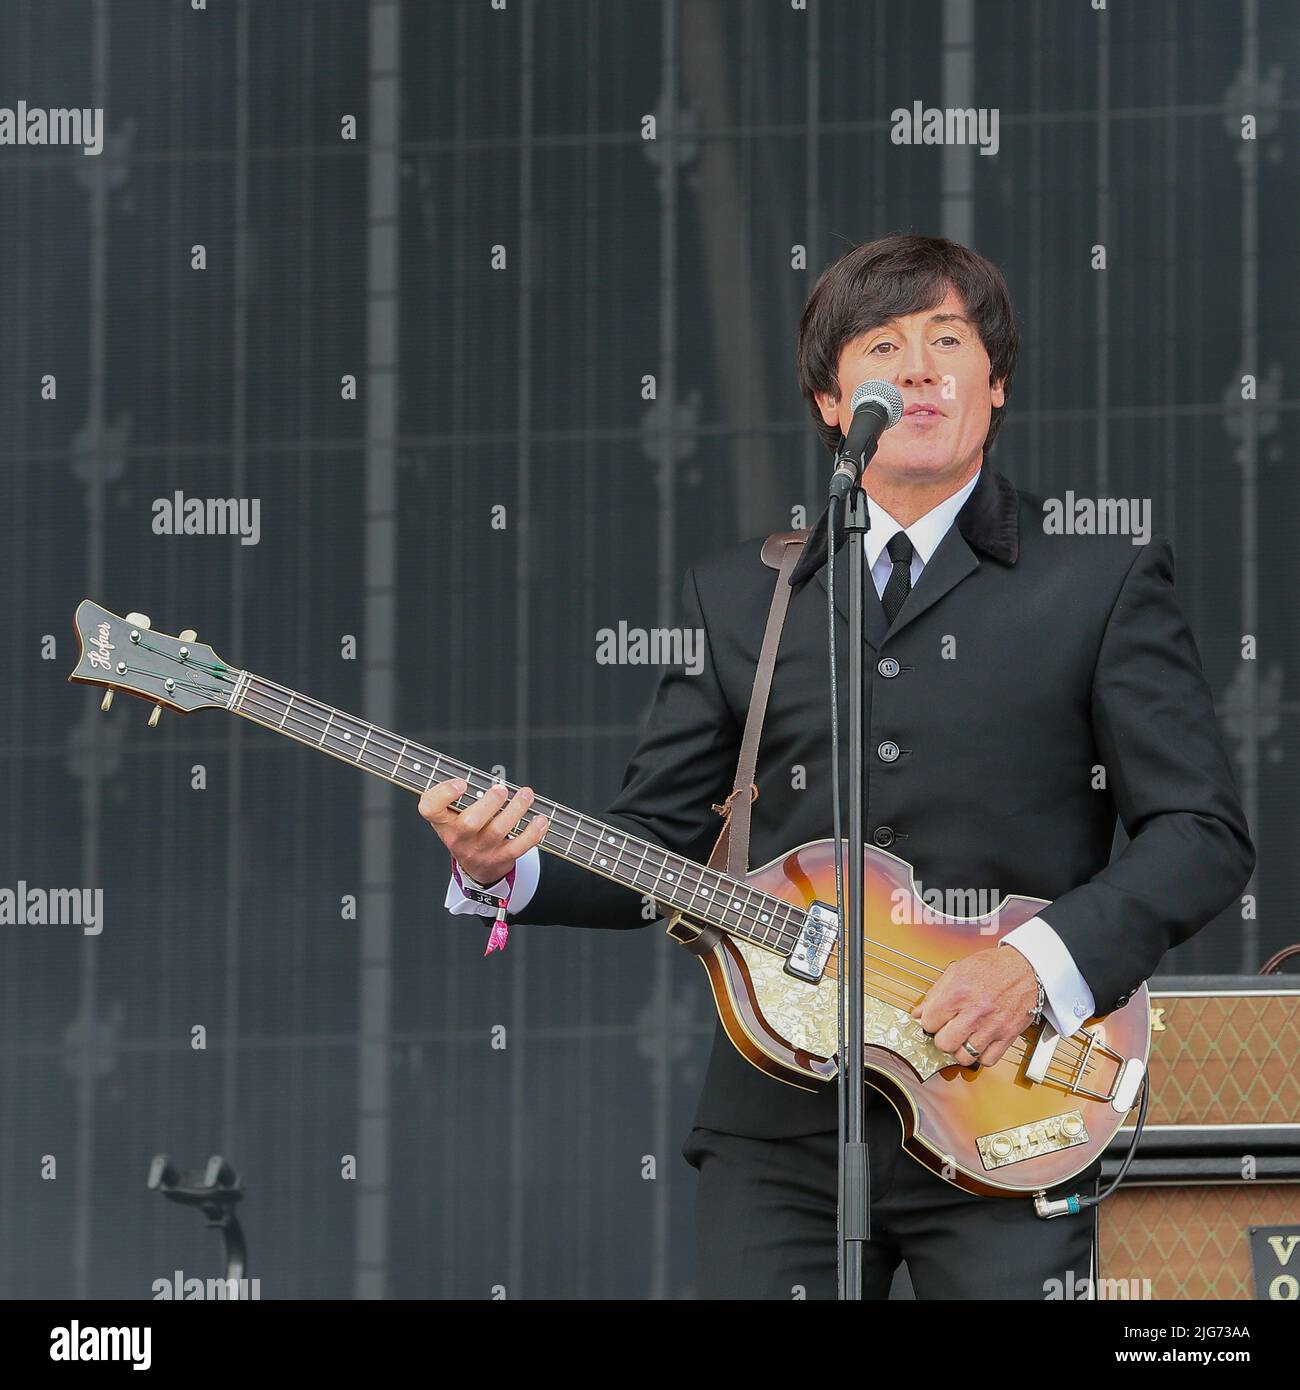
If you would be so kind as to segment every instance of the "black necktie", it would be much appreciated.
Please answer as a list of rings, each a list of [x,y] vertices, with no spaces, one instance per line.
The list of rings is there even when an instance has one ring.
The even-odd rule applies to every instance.
[[[900,530],[887,542],[887,550],[893,565],[891,573],[881,596],[881,600],[888,624],[892,626],[911,589],[910,567],[913,555],[913,546],[905,531]]]

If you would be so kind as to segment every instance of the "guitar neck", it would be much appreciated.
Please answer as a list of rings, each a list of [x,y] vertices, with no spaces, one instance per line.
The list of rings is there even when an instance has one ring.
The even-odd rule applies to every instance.
[[[550,819],[539,848],[653,899],[660,907],[679,910],[697,922],[719,926],[729,933],[777,951],[789,952],[804,917],[793,905],[598,820],[538,795],[510,834],[517,837],[537,815]],[[226,708],[236,715],[349,763],[417,794],[451,779],[464,778],[468,789],[450,805],[459,813],[472,807],[492,785],[504,784],[513,794],[518,788],[464,762],[418,744],[245,670],[237,674]]]

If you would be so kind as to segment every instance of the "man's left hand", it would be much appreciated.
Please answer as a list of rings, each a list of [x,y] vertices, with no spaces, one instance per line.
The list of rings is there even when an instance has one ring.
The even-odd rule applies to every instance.
[[[912,1013],[940,1049],[951,1054],[958,1063],[970,1066],[995,1064],[1029,1024],[1037,1001],[1037,978],[1027,959],[1014,948],[988,947],[950,965]],[[981,1055],[972,1058],[965,1044]]]

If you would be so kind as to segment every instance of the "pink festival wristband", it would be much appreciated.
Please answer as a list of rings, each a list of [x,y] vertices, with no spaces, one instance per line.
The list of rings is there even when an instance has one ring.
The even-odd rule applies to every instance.
[[[453,875],[462,893],[473,901],[495,908],[496,914],[484,954],[485,956],[496,950],[504,949],[508,941],[507,907],[516,877],[516,868],[512,867],[504,877],[506,888],[506,896],[500,896],[471,886],[465,882],[457,862],[453,857],[452,864]]]

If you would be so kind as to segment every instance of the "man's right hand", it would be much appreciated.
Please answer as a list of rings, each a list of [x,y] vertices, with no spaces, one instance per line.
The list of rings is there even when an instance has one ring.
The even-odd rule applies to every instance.
[[[515,839],[507,839],[508,834],[522,819],[533,799],[532,788],[522,787],[507,802],[508,790],[503,784],[495,784],[467,810],[458,814],[449,808],[468,789],[465,779],[451,779],[425,791],[419,799],[419,813],[434,829],[464,872],[483,885],[491,886],[503,877],[523,854],[540,843],[549,825],[547,816],[535,817]]]

